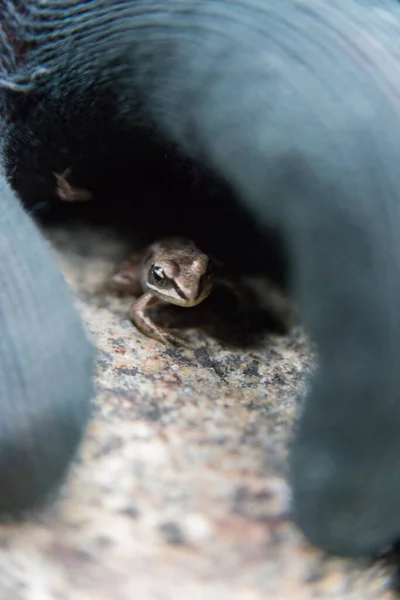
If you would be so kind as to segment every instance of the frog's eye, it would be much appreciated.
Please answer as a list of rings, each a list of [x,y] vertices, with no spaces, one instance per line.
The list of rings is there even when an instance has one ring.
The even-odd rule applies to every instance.
[[[160,267],[156,266],[152,266],[151,271],[151,273],[153,277],[156,282],[160,282],[166,279],[166,276],[164,270]]]

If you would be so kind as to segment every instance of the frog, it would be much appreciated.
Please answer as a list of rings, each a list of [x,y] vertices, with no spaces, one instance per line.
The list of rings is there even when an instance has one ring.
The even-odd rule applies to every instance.
[[[185,341],[158,326],[147,313],[149,308],[160,303],[169,303],[185,308],[197,306],[209,296],[216,282],[224,283],[234,291],[234,287],[229,280],[218,276],[218,261],[199,249],[194,241],[181,237],[170,237],[156,241],[145,248],[133,254],[119,265],[112,276],[109,282],[114,290],[132,295],[136,297],[129,310],[130,318],[140,332],[147,336],[165,344],[171,343],[175,345],[188,345]]]
[[[83,202],[90,201],[94,198],[92,194],[88,189],[74,187],[69,180],[72,172],[72,168],[67,168],[60,174],[53,172],[56,179],[57,186],[56,187],[56,193],[59,199],[60,199],[64,202]]]

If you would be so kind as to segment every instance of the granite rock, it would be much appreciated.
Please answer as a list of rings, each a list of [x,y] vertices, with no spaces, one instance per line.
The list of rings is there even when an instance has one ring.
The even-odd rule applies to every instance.
[[[327,558],[307,544],[290,520],[290,492],[285,477],[289,442],[301,395],[313,362],[306,338],[297,326],[287,336],[266,331],[259,339],[241,344],[218,337],[218,307],[208,303],[198,309],[166,311],[158,316],[180,327],[191,348],[166,347],[137,333],[127,317],[130,299],[113,296],[104,287],[107,277],[126,250],[121,242],[106,230],[93,231],[74,227],[53,229],[49,233],[59,262],[75,293],[77,305],[97,350],[97,397],[94,402],[93,418],[84,443],[58,500],[22,525],[10,524],[0,526],[0,600],[85,600],[89,599],[139,600],[262,600],[306,600],[310,599],[381,600],[392,598],[390,566]],[[237,325],[240,318],[233,312],[230,325]]]

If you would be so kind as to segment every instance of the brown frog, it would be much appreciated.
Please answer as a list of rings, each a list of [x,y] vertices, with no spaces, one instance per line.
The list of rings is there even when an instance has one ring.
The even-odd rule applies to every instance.
[[[165,343],[171,342],[177,344],[182,344],[183,340],[157,326],[147,314],[148,309],[158,303],[163,302],[171,303],[183,307],[192,307],[201,303],[210,293],[214,284],[215,272],[213,263],[209,256],[200,251],[193,241],[182,238],[175,237],[163,239],[152,244],[145,249],[133,255],[122,263],[111,279],[111,284],[114,289],[128,293],[138,297],[130,307],[130,317],[138,329],[147,336]]]

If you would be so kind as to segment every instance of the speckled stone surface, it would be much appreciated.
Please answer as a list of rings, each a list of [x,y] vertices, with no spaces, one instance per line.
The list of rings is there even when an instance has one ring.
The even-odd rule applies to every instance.
[[[193,346],[188,349],[167,348],[136,333],[127,317],[130,300],[108,294],[102,286],[125,249],[106,231],[54,229],[51,234],[59,261],[76,294],[77,302],[90,336],[98,350],[97,388],[92,424],[58,502],[24,525],[5,525],[0,528],[0,600],[135,600],[259,600],[263,599],[288,600],[325,599],[366,600],[392,598],[389,568],[379,563],[372,566],[338,559],[328,559],[306,544],[288,517],[289,492],[284,473],[292,424],[299,405],[296,395],[303,387],[312,359],[300,329],[287,336],[268,334],[246,348],[219,341],[207,329],[190,326],[182,332]],[[169,319],[187,318],[174,313]]]

